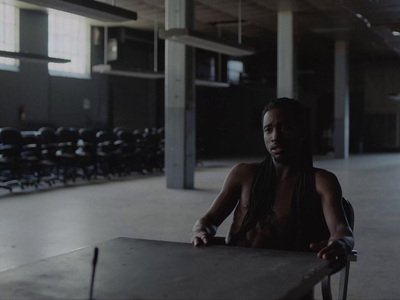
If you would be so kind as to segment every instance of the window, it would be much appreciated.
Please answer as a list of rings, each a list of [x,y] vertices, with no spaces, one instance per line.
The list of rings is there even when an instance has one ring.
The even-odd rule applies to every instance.
[[[240,76],[241,74],[244,70],[243,62],[240,61],[230,60],[227,63],[227,72],[228,82],[236,84],[239,84],[240,80]]]
[[[4,3],[0,3],[0,50],[12,52],[19,52],[19,10],[15,7]],[[17,70],[19,64],[19,60],[5,57],[0,57],[0,69],[11,69]]]
[[[70,59],[72,62],[63,64],[57,63],[49,63],[49,73],[52,75],[58,75],[70,77],[88,77],[90,73],[90,27],[84,18],[70,14],[57,11],[53,11],[49,13],[49,24],[48,28],[49,32],[48,43],[48,55],[51,57]]]

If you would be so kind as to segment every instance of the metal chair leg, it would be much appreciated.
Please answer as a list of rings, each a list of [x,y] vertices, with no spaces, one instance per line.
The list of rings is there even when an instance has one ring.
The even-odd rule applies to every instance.
[[[347,266],[343,268],[340,273],[339,292],[339,297],[337,297],[341,300],[346,300],[347,298],[347,294],[348,282],[350,266],[350,261],[348,261],[346,265]]]
[[[324,278],[321,283],[322,292],[323,300],[332,300],[331,283],[331,276],[329,275]]]

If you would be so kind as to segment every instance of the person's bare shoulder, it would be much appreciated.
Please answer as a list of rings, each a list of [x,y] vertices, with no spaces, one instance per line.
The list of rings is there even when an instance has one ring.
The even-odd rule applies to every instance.
[[[242,162],[237,164],[232,168],[238,170],[240,172],[253,172],[257,170],[260,165],[260,163],[258,162],[250,163],[246,163]]]
[[[315,172],[315,176],[316,180],[323,181],[329,181],[333,180],[337,181],[337,178],[335,174],[327,170],[319,168],[314,168]]]
[[[232,168],[228,174],[228,175],[225,181],[225,185],[224,186],[230,189],[234,187],[240,188],[239,187],[244,185],[245,183],[246,185],[249,180],[252,180],[257,171],[258,167],[259,167],[260,163],[239,163],[232,167]]]
[[[233,173],[237,176],[246,178],[250,175],[254,175],[257,171],[257,170],[260,165],[260,163],[256,162],[258,163],[239,163],[234,166],[231,171]]]
[[[317,191],[319,195],[330,194],[336,196],[341,196],[341,187],[339,182],[335,174],[331,172],[324,169],[315,168],[315,179]]]

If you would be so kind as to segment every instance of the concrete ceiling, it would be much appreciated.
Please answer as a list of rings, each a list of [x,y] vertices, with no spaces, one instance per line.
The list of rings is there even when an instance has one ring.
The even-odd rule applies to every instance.
[[[319,54],[323,56],[325,50],[331,49],[335,39],[346,39],[350,41],[352,59],[390,59],[400,57],[400,37],[392,35],[392,31],[400,31],[400,0],[294,0],[290,1],[276,0],[195,0],[195,24],[196,30],[210,36],[223,38],[234,42],[238,40],[238,13],[240,8],[242,16],[241,38],[244,45],[256,47],[260,52],[276,44],[277,18],[277,11],[284,9],[292,9],[295,13],[295,38],[300,48],[304,45],[305,49],[299,49],[303,53],[309,50],[315,56],[315,48],[320,49]],[[159,27],[164,27],[164,0],[101,0],[138,12],[138,20],[134,22],[128,22],[126,26],[153,31],[155,21]],[[218,26],[222,26],[219,34]]]
[[[351,58],[357,60],[384,59],[400,59],[400,36],[394,36],[391,31],[400,31],[400,0],[395,0],[195,0],[195,31],[214,37],[218,37],[237,43],[239,34],[238,19],[238,13],[240,8],[242,16],[241,36],[242,44],[256,48],[258,52],[263,52],[276,47],[277,15],[278,10],[291,9],[295,14],[295,39],[300,55],[315,57],[333,57],[333,44],[336,39],[345,39],[350,41]],[[165,10],[165,0],[96,0],[138,12],[138,20],[115,24],[106,24],[110,26],[124,26],[152,32],[156,23],[158,28],[164,28]],[[9,2],[24,3],[20,1],[6,0]],[[92,20],[92,24],[103,25],[98,23]]]

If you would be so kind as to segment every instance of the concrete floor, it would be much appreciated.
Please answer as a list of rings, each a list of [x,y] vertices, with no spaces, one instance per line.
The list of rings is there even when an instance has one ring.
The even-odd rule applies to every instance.
[[[12,193],[0,189],[0,271],[59,254],[121,236],[172,241],[188,242],[191,228],[196,219],[205,212],[217,194],[230,167],[239,161],[233,159],[229,161],[207,161],[195,171],[195,190],[171,190],[165,188],[165,179],[162,175],[132,176],[128,178],[105,180],[100,180],[90,183],[80,182],[66,186],[60,184],[52,188],[42,186],[37,190],[29,188],[22,191],[17,189]],[[351,266],[348,299],[400,299],[400,153],[351,156],[348,160],[337,160],[325,158],[316,159],[315,166],[327,169],[336,174],[342,186],[344,196],[353,203],[355,211],[355,224],[356,248],[359,253],[358,261]],[[224,235],[229,225],[229,219],[220,227],[219,235]],[[316,288],[316,298],[321,298],[319,288]],[[256,159],[239,159],[243,161],[253,161]]]

